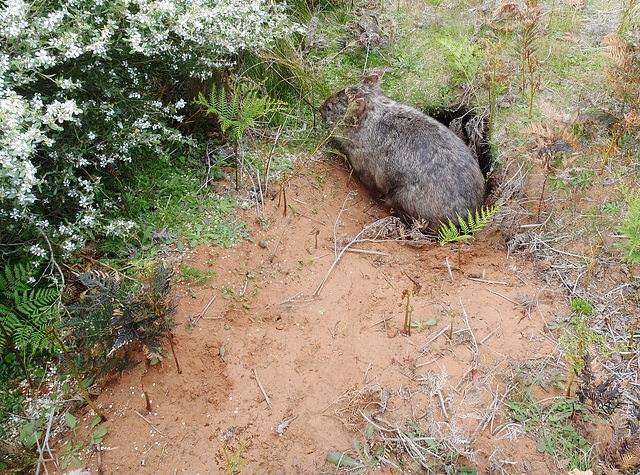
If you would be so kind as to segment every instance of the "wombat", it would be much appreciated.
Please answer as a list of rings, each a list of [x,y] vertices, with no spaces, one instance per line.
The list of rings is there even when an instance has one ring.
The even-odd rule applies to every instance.
[[[338,124],[338,132],[334,138],[345,155],[362,183],[368,188],[382,194],[387,204],[400,216],[419,219],[428,222],[428,228],[437,232],[441,222],[448,223],[448,218],[457,223],[456,213],[466,219],[469,211],[474,212],[484,201],[485,181],[477,161],[463,141],[453,132],[438,121],[410,106],[393,100],[382,94],[379,77],[374,75],[366,78],[358,84],[335,93],[321,104],[320,111],[324,119],[331,124]]]

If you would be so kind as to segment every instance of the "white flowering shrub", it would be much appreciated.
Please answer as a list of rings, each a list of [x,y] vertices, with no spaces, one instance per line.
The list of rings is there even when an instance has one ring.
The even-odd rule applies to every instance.
[[[174,148],[187,140],[175,129],[183,120],[188,97],[180,97],[180,82],[188,79],[201,81],[210,78],[216,69],[233,63],[235,54],[243,50],[257,50],[275,39],[296,31],[298,27],[287,20],[283,6],[262,0],[73,0],[63,2],[49,0],[5,0],[0,7],[0,206],[0,246],[22,244],[34,259],[51,257],[50,250],[67,256],[95,235],[126,236],[135,225],[130,216],[122,216],[120,190],[112,186],[118,166],[144,158],[167,159]]]

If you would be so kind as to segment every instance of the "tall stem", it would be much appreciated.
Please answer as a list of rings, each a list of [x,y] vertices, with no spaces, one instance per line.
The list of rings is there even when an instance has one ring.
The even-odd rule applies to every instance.
[[[53,327],[49,333],[53,336],[60,346],[67,361],[69,365],[73,375],[76,380],[86,402],[94,411],[100,418],[104,422],[108,421],[106,417],[93,401],[91,399],[85,387],[84,386],[83,381],[76,368],[64,344],[57,334]]]
[[[8,347],[16,357],[24,373],[29,385],[31,393],[32,398],[35,398],[35,384],[30,375],[27,369],[24,361],[20,354],[15,347],[13,340],[6,330],[4,326],[0,322],[0,329],[3,334]]]

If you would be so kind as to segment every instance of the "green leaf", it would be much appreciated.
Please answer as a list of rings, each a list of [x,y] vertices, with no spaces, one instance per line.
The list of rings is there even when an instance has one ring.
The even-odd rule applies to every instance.
[[[460,467],[455,467],[456,472],[462,474],[477,475],[477,470],[473,468],[465,466],[458,466]]]
[[[101,420],[100,416],[95,416],[95,417],[92,422],[90,428],[92,429],[101,422]]]
[[[75,432],[76,428],[77,420],[75,416],[68,412],[65,412],[64,416],[65,422],[69,428]]]
[[[374,426],[373,424],[369,424],[365,430],[364,435],[366,436],[364,437],[369,437],[373,434],[374,430]]]
[[[361,466],[360,462],[359,462],[348,456],[340,452],[329,452],[326,457],[327,461],[334,464],[345,467],[350,467],[355,468]]]

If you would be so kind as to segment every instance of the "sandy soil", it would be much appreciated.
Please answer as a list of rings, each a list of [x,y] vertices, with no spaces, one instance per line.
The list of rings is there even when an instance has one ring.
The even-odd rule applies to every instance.
[[[555,345],[544,335],[544,322],[565,311],[561,299],[543,288],[530,263],[508,256],[500,237],[486,232],[462,249],[462,269],[457,269],[458,248],[436,244],[418,247],[393,241],[362,244],[345,253],[330,273],[318,297],[313,296],[335,260],[334,237],[355,236],[364,227],[389,212],[370,197],[338,162],[314,162],[308,171],[294,179],[288,191],[288,216],[275,200],[266,203],[263,224],[257,221],[255,211],[245,212],[253,240],[231,249],[200,247],[194,252],[181,255],[182,262],[217,274],[208,284],[179,286],[176,355],[183,373],[179,375],[173,360],[165,359],[161,365],[140,367],[104,388],[97,400],[110,420],[100,456],[104,474],[203,474],[223,472],[238,461],[241,474],[307,474],[336,473],[336,466],[326,461],[327,452],[351,450],[355,438],[364,444],[367,418],[377,426],[371,444],[414,421],[422,429],[446,440],[470,456],[458,458],[457,464],[470,466],[485,474],[509,460],[509,473],[549,473],[551,469],[530,438],[520,436],[506,423],[501,404],[516,366],[535,365],[552,355]],[[414,328],[410,336],[403,334],[404,311],[402,292],[413,288],[415,280],[422,286],[419,295],[412,298]],[[402,448],[388,441],[384,457],[397,462]],[[91,473],[99,473],[96,454],[87,461]],[[147,411],[143,392],[151,399],[152,413]],[[383,464],[378,473],[392,473],[389,465]],[[189,333],[189,317],[198,321]]]

